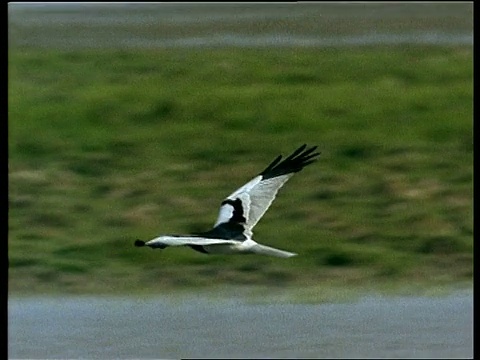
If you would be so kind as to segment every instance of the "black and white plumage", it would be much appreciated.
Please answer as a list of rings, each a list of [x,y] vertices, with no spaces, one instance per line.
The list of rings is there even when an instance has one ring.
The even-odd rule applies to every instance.
[[[301,171],[304,167],[314,162],[320,153],[315,152],[316,146],[309,148],[304,144],[282,161],[282,155],[278,156],[270,165],[250,181],[238,189],[222,201],[218,217],[212,229],[206,232],[192,235],[172,235],[160,236],[146,242],[139,240],[135,241],[135,246],[145,246],[162,249],[171,246],[188,246],[197,251],[209,254],[247,254],[252,253],[287,258],[298,254],[259,244],[252,239],[252,230],[267,210],[275,198],[278,191],[294,173]]]

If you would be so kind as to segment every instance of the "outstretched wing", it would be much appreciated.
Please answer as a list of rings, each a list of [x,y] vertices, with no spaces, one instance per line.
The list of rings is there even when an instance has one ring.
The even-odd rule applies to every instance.
[[[264,170],[249,182],[231,194],[222,202],[217,220],[215,224],[215,228],[224,223],[233,223],[243,225],[245,235],[251,236],[253,228],[269,207],[275,198],[278,191],[293,174],[300,171],[306,166],[315,161],[319,153],[315,153],[316,146],[306,149],[307,145],[304,144],[282,161],[282,155],[280,155]]]

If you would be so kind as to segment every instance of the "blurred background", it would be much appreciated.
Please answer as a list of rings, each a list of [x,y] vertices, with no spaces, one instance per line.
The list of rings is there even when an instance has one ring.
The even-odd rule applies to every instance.
[[[9,286],[10,294],[83,294],[166,293],[175,290],[250,286],[287,289],[300,297],[315,289],[315,299],[326,295],[328,288],[372,288],[469,286],[473,275],[472,175],[473,171],[473,3],[209,4],[8,4],[9,51],[8,62],[9,232],[8,236]],[[208,230],[214,223],[221,200],[258,173],[279,154],[287,155],[301,144],[317,145],[322,153],[320,160],[290,180],[255,229],[255,238],[262,243],[299,253],[298,257],[286,260],[257,256],[206,256],[185,247],[155,251],[133,248],[135,238],[150,239],[159,235]]]

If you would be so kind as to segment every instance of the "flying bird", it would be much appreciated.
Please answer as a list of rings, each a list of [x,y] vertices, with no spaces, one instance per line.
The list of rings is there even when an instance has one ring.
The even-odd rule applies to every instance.
[[[163,249],[170,246],[187,246],[199,252],[207,254],[260,254],[286,258],[291,257],[298,254],[260,244],[252,239],[253,235],[252,230],[267,210],[275,198],[278,191],[294,173],[301,171],[304,167],[314,162],[320,153],[315,152],[317,146],[309,148],[304,144],[282,161],[281,154],[253,179],[235,191],[222,201],[218,217],[212,229],[206,232],[190,235],[166,235],[157,237],[149,241],[136,240],[134,245],[138,247],[147,246],[154,249]]]

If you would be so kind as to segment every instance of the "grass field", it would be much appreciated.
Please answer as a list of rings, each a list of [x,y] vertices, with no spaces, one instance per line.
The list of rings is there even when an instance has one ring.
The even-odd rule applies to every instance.
[[[392,46],[388,47],[304,49],[128,50],[76,50],[16,49],[9,52],[9,239],[9,290],[14,293],[99,293],[160,292],[187,288],[246,284],[304,289],[336,286],[345,288],[421,284],[435,286],[471,282],[473,275],[473,108],[473,62],[472,47]],[[287,260],[257,256],[206,256],[186,248],[155,250],[133,248],[135,238],[149,239],[161,234],[208,230],[215,220],[221,200],[260,171],[279,153],[286,155],[303,143],[319,145],[322,159],[291,179],[255,230],[258,242],[299,253],[298,257]]]

